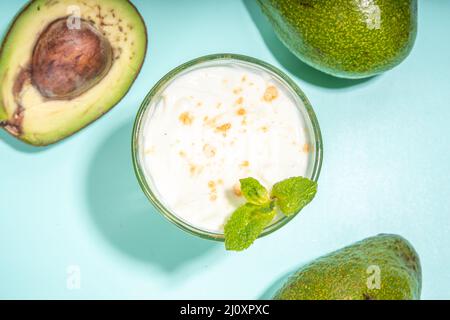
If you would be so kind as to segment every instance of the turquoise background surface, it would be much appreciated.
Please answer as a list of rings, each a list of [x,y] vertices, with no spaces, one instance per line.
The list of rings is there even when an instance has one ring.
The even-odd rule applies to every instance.
[[[269,297],[280,280],[297,267],[328,252],[366,237],[381,233],[398,233],[411,241],[420,254],[423,270],[423,299],[450,299],[450,190],[449,186],[450,162],[450,1],[442,0],[419,1],[419,33],[414,50],[404,63],[386,74],[366,80],[342,80],[325,75],[303,64],[281,45],[253,1],[193,0],[187,1],[165,0],[134,1],[147,23],[149,31],[149,49],[147,59],[138,80],[124,100],[104,117],[73,137],[48,148],[33,148],[18,142],[1,130],[0,139],[0,298],[45,298],[75,299],[90,298],[185,299],[249,299]],[[248,55],[267,61],[287,72],[300,86],[312,102],[321,126],[324,143],[324,160],[317,199],[287,226],[265,238],[243,253],[226,252],[221,244],[196,238],[181,231],[157,214],[145,197],[136,181],[131,161],[130,146],[132,125],[139,105],[150,88],[169,70],[186,61],[202,55],[229,52]],[[10,20],[25,1],[0,2],[0,30],[5,31]],[[73,270],[81,271],[79,289],[68,286]]]

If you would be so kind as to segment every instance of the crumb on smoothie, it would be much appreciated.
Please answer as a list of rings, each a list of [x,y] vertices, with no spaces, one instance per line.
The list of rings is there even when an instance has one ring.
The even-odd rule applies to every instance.
[[[215,190],[216,184],[213,180],[212,180],[208,182],[208,186],[210,189]]]
[[[302,151],[305,153],[309,153],[311,150],[311,145],[309,143],[305,143],[303,146]]]
[[[270,86],[268,87],[267,87],[263,97],[263,100],[267,102],[271,102],[277,98],[278,96],[278,91],[276,87],[274,86]]]
[[[191,125],[193,121],[193,117],[188,113],[190,112],[183,112],[179,117],[180,122],[185,125]]]
[[[222,125],[217,127],[216,128],[217,131],[226,133],[230,128],[231,130],[231,123],[226,123]]]
[[[219,117],[218,115],[211,118],[207,116],[204,117],[203,120],[205,126],[209,126],[217,129],[217,120]]]
[[[205,155],[209,158],[211,158],[215,156],[216,154],[216,149],[212,146],[208,144],[205,144],[203,147],[203,151]]]
[[[233,93],[236,95],[238,95],[243,92],[242,88],[238,88],[240,87],[236,88],[233,90]]]
[[[211,180],[208,183],[208,187],[210,190],[210,200],[212,201],[216,201],[217,199],[217,192],[216,185],[215,181]]]
[[[240,166],[246,168],[244,167],[249,167],[250,164],[249,161],[246,160],[244,161],[240,164]]]
[[[246,114],[246,110],[243,108],[241,108],[237,110],[237,115],[242,116]]]
[[[238,105],[242,104],[244,100],[244,99],[242,96],[238,98],[235,103]]]
[[[240,188],[240,183],[236,183],[233,187],[233,192],[237,197],[241,197],[242,195],[241,186]]]

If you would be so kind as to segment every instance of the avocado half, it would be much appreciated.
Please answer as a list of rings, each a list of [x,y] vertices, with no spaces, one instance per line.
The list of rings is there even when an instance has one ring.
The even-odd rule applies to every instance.
[[[107,112],[125,96],[139,73],[146,55],[147,43],[147,33],[145,23],[136,8],[127,0],[36,0],[28,3],[16,17],[3,41],[0,54],[0,125],[13,136],[27,143],[38,146],[49,145],[69,136],[91,123]]]

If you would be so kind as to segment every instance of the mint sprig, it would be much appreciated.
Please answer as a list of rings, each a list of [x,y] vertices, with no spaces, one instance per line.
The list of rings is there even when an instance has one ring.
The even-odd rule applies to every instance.
[[[280,211],[287,216],[292,216],[300,211],[313,200],[317,192],[317,183],[306,178],[300,177],[294,177],[275,184],[273,187],[271,195]]]
[[[233,214],[225,226],[225,245],[227,250],[241,251],[249,247],[259,236],[267,225],[272,221],[276,214],[276,212],[273,207],[273,203],[260,206],[249,203],[246,204],[238,208]]]
[[[265,187],[261,185],[259,181],[253,178],[249,177],[250,178],[241,179],[240,181],[242,194],[246,200],[250,203],[257,205],[262,205],[267,204],[271,201],[269,193]]]
[[[260,184],[258,180],[250,177],[240,180],[242,194],[247,201],[247,203],[235,210],[227,222],[224,229],[225,233],[225,246],[227,250],[240,251],[244,250],[251,246],[264,230],[274,219],[278,210],[286,216],[291,216],[297,213],[312,201],[317,191],[317,183],[304,177],[293,177],[282,181],[275,184],[270,194],[265,187]]]

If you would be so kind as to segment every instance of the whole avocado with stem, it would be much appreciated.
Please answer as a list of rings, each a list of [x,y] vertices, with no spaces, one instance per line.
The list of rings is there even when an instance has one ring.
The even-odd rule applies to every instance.
[[[366,239],[317,259],[299,269],[276,294],[274,299],[281,300],[412,300],[420,299],[422,280],[421,267],[418,254],[409,242],[401,236],[389,234],[382,234]]]
[[[280,40],[285,44],[290,51],[307,64],[326,73],[343,78],[366,78],[382,73],[395,67],[405,59],[413,48],[417,32],[417,0],[335,0],[331,1],[323,0],[257,0],[263,12],[268,18]]]

